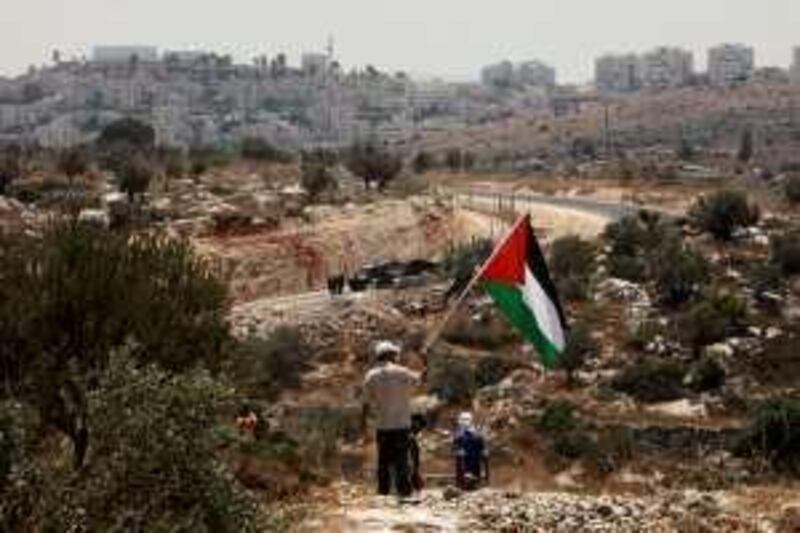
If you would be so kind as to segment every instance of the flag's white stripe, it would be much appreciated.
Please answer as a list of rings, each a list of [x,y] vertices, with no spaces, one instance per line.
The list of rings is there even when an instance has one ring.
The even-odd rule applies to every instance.
[[[565,346],[565,338],[558,312],[555,306],[530,270],[526,264],[525,271],[525,285],[520,287],[523,294],[523,300],[527,305],[534,315],[542,332],[559,351],[563,350]]]

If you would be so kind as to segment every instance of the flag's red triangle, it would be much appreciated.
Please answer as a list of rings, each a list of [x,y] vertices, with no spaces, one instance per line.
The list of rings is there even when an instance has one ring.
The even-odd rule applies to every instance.
[[[485,267],[481,276],[481,281],[494,281],[512,284],[525,284],[525,267],[528,255],[529,238],[531,234],[529,216],[526,215],[519,220],[510,234],[499,246],[494,252]]]

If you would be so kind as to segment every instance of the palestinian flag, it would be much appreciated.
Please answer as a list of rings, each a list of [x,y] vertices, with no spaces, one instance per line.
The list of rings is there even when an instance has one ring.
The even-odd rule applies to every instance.
[[[479,280],[504,314],[526,339],[534,344],[540,355],[542,363],[549,368],[556,367],[565,348],[566,323],[554,284],[551,280],[543,255],[531,228],[529,215],[524,215],[514,226],[507,237],[496,248],[479,273]]]

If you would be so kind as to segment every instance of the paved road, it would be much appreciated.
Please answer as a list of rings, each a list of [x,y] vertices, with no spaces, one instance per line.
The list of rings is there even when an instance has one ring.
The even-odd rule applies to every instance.
[[[469,208],[470,202],[483,208],[495,209],[499,198],[503,208],[510,208],[512,201],[516,211],[528,210],[533,206],[552,207],[567,209],[612,221],[637,212],[642,206],[631,204],[615,203],[588,198],[551,196],[534,194],[515,194],[504,192],[493,192],[475,189],[450,191],[457,196],[464,207]],[[312,315],[326,309],[337,302],[342,303],[357,301],[376,295],[372,291],[361,293],[351,293],[332,300],[329,293],[323,290],[286,296],[267,298],[235,306],[232,314],[235,319],[244,316],[257,316],[290,314],[294,317]]]
[[[635,213],[644,208],[661,212],[668,215],[675,214],[652,206],[644,206],[633,203],[612,202],[582,197],[553,196],[531,193],[516,193],[488,191],[484,189],[460,189],[453,192],[468,205],[470,199],[477,200],[484,204],[498,205],[498,199],[502,206],[509,207],[513,204],[517,210],[522,206],[530,207],[536,205],[558,207],[605,218],[611,221],[616,220]]]

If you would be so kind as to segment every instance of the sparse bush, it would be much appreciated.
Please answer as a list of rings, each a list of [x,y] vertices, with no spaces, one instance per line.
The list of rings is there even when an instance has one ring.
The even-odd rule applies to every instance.
[[[252,337],[244,341],[239,349],[239,354],[232,363],[234,367],[232,373],[237,384],[245,391],[252,395],[263,395],[270,399],[275,399],[284,389],[300,387],[302,373],[307,369],[307,360],[309,350],[298,329],[287,327],[279,327],[267,339]]]
[[[274,146],[262,138],[258,137],[249,137],[242,140],[240,148],[240,153],[243,158],[258,161],[281,163],[287,163],[291,162],[293,158],[291,153],[280,149]]]
[[[796,204],[800,203],[800,173],[794,173],[788,177],[785,183],[784,188],[785,194],[787,198],[792,204]]]
[[[595,444],[589,435],[583,432],[575,431],[557,435],[553,441],[550,449],[557,457],[573,461],[589,455],[595,447]]]
[[[614,277],[633,282],[641,282],[647,279],[647,262],[642,258],[629,255],[613,255],[608,258],[608,269],[610,274]]]
[[[623,465],[634,458],[636,447],[635,439],[631,429],[623,427],[613,427],[600,432],[594,446],[590,449],[589,458],[589,466],[598,474],[603,476],[620,470]]]
[[[647,402],[659,402],[675,400],[684,396],[685,392],[683,383],[686,372],[685,366],[677,361],[660,359],[652,357],[645,357],[625,367],[612,381],[611,385],[614,389],[627,394],[640,401]]]
[[[430,363],[428,378],[428,390],[446,402],[456,404],[470,401],[476,390],[476,383],[474,371],[468,362],[462,358],[448,354],[437,354]]]
[[[430,170],[435,165],[435,161],[433,157],[430,153],[423,151],[419,151],[414,157],[412,161],[412,168],[416,174],[424,174]]]
[[[140,195],[147,191],[153,175],[153,169],[149,162],[142,156],[138,155],[133,155],[128,157],[119,166],[117,172],[120,190],[128,195],[129,201],[133,202],[137,195]]]
[[[758,455],[768,460],[778,469],[788,469],[795,475],[800,475],[800,400],[792,398],[773,398],[765,403],[756,410],[747,429],[744,433],[738,447],[738,451],[743,454]]]
[[[690,369],[686,379],[689,387],[696,392],[705,392],[719,389],[724,385],[726,378],[726,373],[725,369],[719,361],[710,357],[703,357],[693,364]]]
[[[489,350],[500,348],[518,339],[514,331],[507,322],[493,313],[475,320],[467,311],[456,315],[450,322],[443,333],[443,338],[451,343]]]
[[[640,282],[648,279],[655,268],[654,264],[658,255],[658,250],[669,243],[675,243],[680,241],[680,236],[675,228],[671,227],[657,214],[646,211],[640,211],[637,215],[625,217],[619,221],[609,224],[605,231],[605,238],[611,243],[611,250],[608,260],[609,271],[613,276],[635,282]]]
[[[712,289],[705,295],[703,299],[693,305],[679,320],[679,335],[682,340],[690,344],[694,350],[698,355],[702,347],[723,340],[741,328],[746,318],[747,312],[746,302],[734,294],[727,291]]]
[[[507,359],[496,355],[488,355],[480,358],[475,369],[475,379],[477,387],[480,388],[495,385],[500,382],[513,371],[515,365]]]
[[[584,323],[578,323],[573,325],[568,333],[567,338],[566,348],[560,359],[560,366],[566,371],[568,383],[572,386],[575,382],[575,372],[584,366],[586,360],[597,356],[598,350],[597,344],[592,337],[588,328]]]
[[[330,170],[327,166],[321,163],[311,162],[304,162],[302,166],[301,184],[312,200],[318,198],[320,194],[326,191],[336,189],[337,183]]]
[[[718,240],[727,241],[731,240],[736,229],[753,225],[760,219],[760,212],[755,204],[750,204],[745,193],[731,190],[721,190],[707,197],[700,197],[690,210],[690,214],[701,229],[710,233]]]
[[[454,281],[447,293],[447,298],[460,294],[467,285],[475,273],[475,270],[487,260],[493,251],[494,245],[492,239],[475,239],[468,243],[459,245],[449,250],[442,262],[442,266],[446,275]]]
[[[685,302],[698,292],[709,276],[709,266],[702,254],[696,250],[683,244],[677,237],[665,241],[656,251],[651,260],[651,272],[655,282],[656,288],[661,298],[667,305],[676,306]]]
[[[458,149],[454,148],[447,151],[445,158],[445,165],[449,168],[451,172],[457,172],[461,170],[463,166],[463,158],[462,151]]]
[[[540,416],[537,424],[538,430],[548,433],[557,433],[570,431],[577,428],[579,422],[574,404],[565,400],[558,400],[548,404]]]
[[[5,195],[8,188],[12,183],[22,175],[22,161],[20,151],[12,148],[6,148],[0,155],[0,195]]]
[[[586,298],[588,294],[589,280],[593,272],[595,251],[595,247],[590,243],[576,236],[566,236],[558,239],[552,243],[550,255],[550,265],[555,277],[555,282],[561,294],[569,300],[581,300]]]
[[[784,234],[773,237],[771,241],[771,255],[770,259],[772,263],[779,267],[784,274],[789,275],[800,274],[800,230],[796,230]]]
[[[750,372],[761,382],[768,385],[792,387],[800,385],[800,335],[796,332],[792,332],[767,341],[762,354],[752,359]]]

